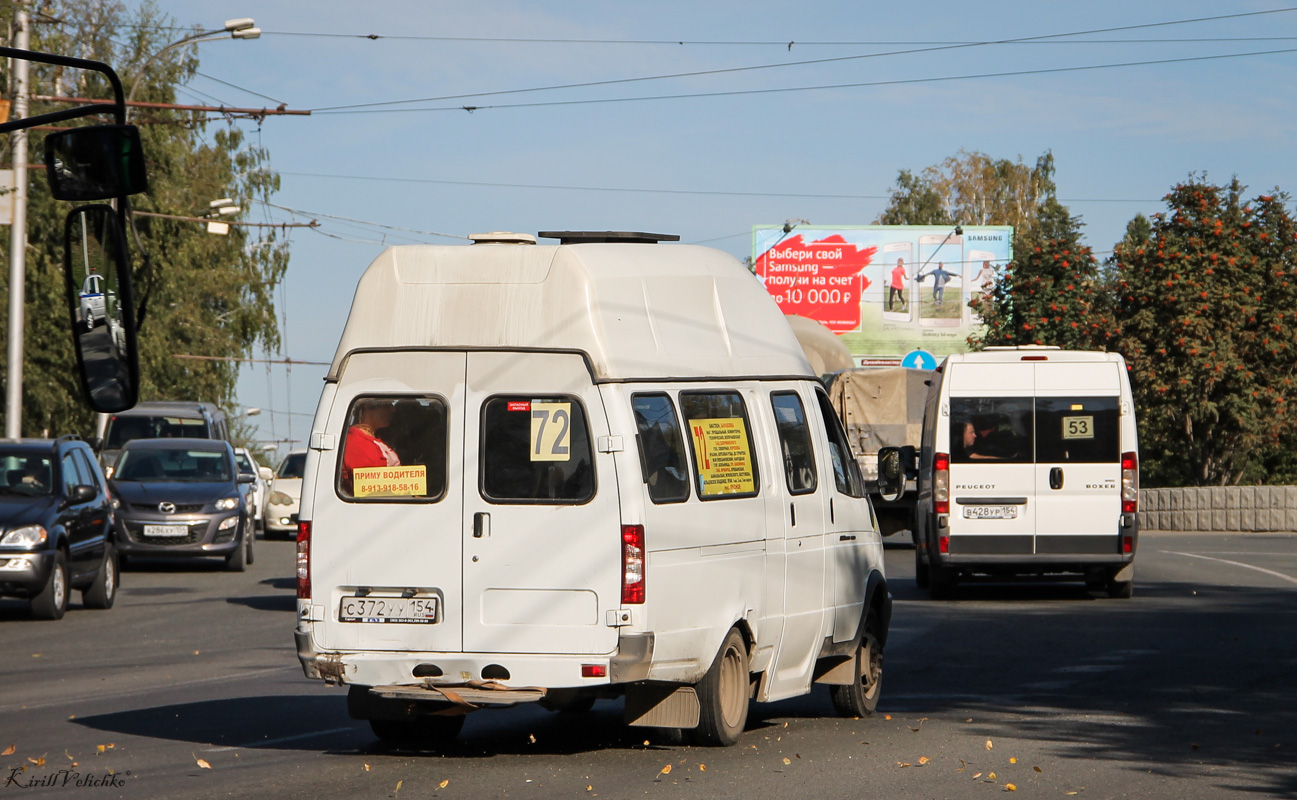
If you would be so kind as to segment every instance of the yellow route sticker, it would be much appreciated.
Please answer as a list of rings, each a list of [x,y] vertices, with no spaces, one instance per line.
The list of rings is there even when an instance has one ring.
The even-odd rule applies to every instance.
[[[752,493],[756,491],[752,459],[745,420],[740,418],[689,419],[696,457],[697,469],[702,482],[701,492],[702,496],[710,496]]]

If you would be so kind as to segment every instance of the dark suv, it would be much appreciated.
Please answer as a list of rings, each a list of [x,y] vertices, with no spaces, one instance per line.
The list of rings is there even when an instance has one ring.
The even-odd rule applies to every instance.
[[[119,584],[118,558],[114,548],[114,517],[105,479],[88,444],[75,437],[66,436],[55,439],[0,439],[0,595],[30,598],[33,616],[42,619],[61,619],[67,608],[71,589],[80,589],[85,607],[105,609],[112,607]]]

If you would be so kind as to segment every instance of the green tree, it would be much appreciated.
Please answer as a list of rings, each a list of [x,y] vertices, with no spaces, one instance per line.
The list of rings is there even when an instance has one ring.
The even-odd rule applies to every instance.
[[[1291,408],[1297,360],[1297,255],[1293,250],[1297,226],[1286,208],[1287,196],[1279,190],[1247,202],[1238,180],[1219,187],[1192,175],[1166,196],[1167,211],[1154,215],[1146,237],[1128,235],[1115,251],[1118,311],[1123,323],[1113,346],[1128,357],[1134,385],[1145,471],[1154,485],[1223,485],[1265,480],[1267,469],[1280,468],[1292,473],[1292,458],[1282,450],[1297,438],[1297,413]]]
[[[147,261],[131,243],[140,320],[141,399],[187,399],[231,403],[239,362],[176,359],[175,353],[228,358],[250,355],[257,343],[273,350],[279,343],[273,290],[288,265],[288,245],[273,228],[233,228],[228,236],[209,235],[201,223],[137,215],[136,224]],[[140,127],[149,170],[150,190],[131,199],[135,211],[189,217],[205,211],[211,199],[229,197],[245,208],[278,190],[278,176],[270,169],[268,153],[248,143],[234,124],[209,123],[202,112],[151,109],[131,115]],[[93,416],[83,405],[76,376],[61,270],[63,219],[72,206],[52,199],[38,172],[29,183],[23,430],[29,435],[91,432]],[[184,33],[150,1],[130,12],[119,2],[85,3],[74,0],[48,0],[33,14],[32,49],[100,60],[113,66],[137,101],[175,103],[175,89],[198,70],[197,48],[190,44],[149,59]],[[30,70],[33,94],[108,98],[112,90],[98,74],[32,64]],[[29,158],[36,163],[43,151],[42,133],[30,133]],[[12,20],[12,2],[0,0],[0,15]],[[48,102],[32,102],[32,114],[54,109]],[[9,229],[0,227],[0,246],[8,253]],[[10,144],[6,137],[0,159],[8,160]],[[7,292],[7,270],[0,278],[0,289]],[[7,326],[7,309],[0,309],[0,325]]]
[[[1035,223],[1038,208],[1055,194],[1053,155],[1048,151],[1039,158],[1034,169],[1020,160],[994,159],[983,153],[960,150],[958,154],[915,175],[908,170],[901,170],[887,206],[876,220],[876,224],[905,225],[1012,225],[1018,234],[1028,234]]]
[[[1026,237],[1015,235],[1014,261],[1005,266],[989,295],[975,295],[968,305],[987,323],[984,329],[969,336],[969,345],[975,349],[994,345],[1051,344],[1068,349],[1107,349],[1115,332],[1114,311],[1102,272],[1089,247],[1082,243],[1080,218],[1074,217],[1055,199],[1051,198],[1041,205]]]

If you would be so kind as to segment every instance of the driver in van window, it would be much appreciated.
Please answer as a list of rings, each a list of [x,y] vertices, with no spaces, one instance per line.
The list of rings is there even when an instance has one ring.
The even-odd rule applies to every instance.
[[[401,462],[396,452],[378,437],[376,431],[388,427],[391,423],[395,406],[391,400],[364,399],[357,402],[355,409],[355,420],[348,430],[344,450],[342,481],[347,493],[352,491],[353,469],[366,467],[400,466]]]
[[[1011,430],[1005,429],[1001,424],[1002,420],[993,415],[975,415],[970,426],[973,432],[971,444],[968,440],[966,430],[964,440],[968,447],[967,457],[974,460],[1006,460],[1018,457],[1019,445],[1018,439]]]

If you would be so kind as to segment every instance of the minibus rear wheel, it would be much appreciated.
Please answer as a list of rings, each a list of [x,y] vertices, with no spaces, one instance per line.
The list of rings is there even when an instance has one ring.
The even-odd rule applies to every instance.
[[[731,628],[715,661],[704,677],[695,687],[700,707],[700,722],[693,732],[693,738],[696,744],[715,746],[730,746],[736,743],[746,725],[750,695],[750,682],[748,652],[744,638],[739,629]]]
[[[850,685],[831,685],[831,698],[836,712],[842,717],[860,717],[872,715],[876,709],[881,692],[883,661],[883,649],[878,636],[878,616],[871,608],[866,619],[864,632],[855,659],[855,681]]]

